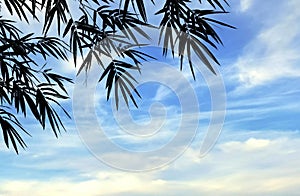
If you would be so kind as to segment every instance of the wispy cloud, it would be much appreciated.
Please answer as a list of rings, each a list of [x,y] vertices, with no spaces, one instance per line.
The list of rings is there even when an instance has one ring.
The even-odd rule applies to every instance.
[[[252,6],[253,2],[253,0],[241,0],[240,3],[240,11],[244,12],[248,10]]]
[[[274,80],[285,77],[296,77],[300,76],[300,71],[297,65],[299,62],[299,51],[298,42],[300,34],[300,26],[295,24],[299,21],[300,15],[297,8],[300,6],[299,1],[290,1],[278,9],[275,16],[272,11],[267,11],[266,9],[265,15],[252,15],[252,20],[256,23],[261,25],[260,33],[252,40],[249,43],[244,49],[244,53],[239,57],[235,64],[238,71],[237,79],[244,85],[248,87],[252,87],[274,81]],[[260,6],[260,2],[254,5],[249,12],[252,12]],[[271,2],[265,6],[272,7]],[[262,20],[267,22],[258,22]],[[258,28],[259,26],[253,27]]]

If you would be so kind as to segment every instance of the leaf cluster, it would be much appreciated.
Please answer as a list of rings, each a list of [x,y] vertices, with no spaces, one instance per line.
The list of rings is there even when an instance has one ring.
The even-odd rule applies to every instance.
[[[0,16],[0,124],[6,146],[9,147],[9,140],[18,154],[18,144],[23,148],[27,147],[18,131],[29,135],[14,113],[23,115],[25,118],[29,112],[44,130],[48,123],[55,135],[65,128],[60,115],[54,106],[58,106],[66,115],[70,117],[61,104],[60,100],[69,99],[65,86],[65,82],[73,82],[69,78],[52,72],[44,66],[50,57],[60,60],[68,60],[68,54],[72,54],[74,65],[77,66],[79,57],[85,59],[79,69],[78,74],[84,71],[88,72],[94,59],[102,67],[103,72],[99,78],[99,82],[106,80],[105,86],[107,90],[107,100],[114,91],[117,109],[119,105],[119,96],[122,96],[128,106],[130,101],[138,108],[135,97],[141,97],[135,86],[138,82],[131,72],[136,71],[141,72],[143,61],[156,60],[153,56],[135,48],[141,48],[146,45],[139,43],[139,36],[149,40],[151,36],[142,27],[152,25],[147,12],[146,1],[140,0],[74,0],[71,7],[69,0],[3,0],[2,9],[7,9],[11,15],[16,15],[19,21],[30,23],[30,16],[33,20],[42,21],[42,35],[37,35],[33,33],[24,34],[21,30],[16,27],[16,21],[9,20]],[[160,29],[160,41],[163,47],[162,55],[167,56],[170,48],[173,58],[175,58],[175,51],[179,51],[180,68],[184,67],[184,59],[187,59],[192,74],[195,80],[194,62],[192,58],[194,53],[212,73],[216,73],[213,67],[213,63],[220,64],[211,50],[223,42],[215,29],[215,25],[233,28],[234,27],[213,18],[214,15],[227,13],[225,7],[229,5],[226,0],[205,0],[210,4],[212,9],[208,10],[201,9],[190,6],[191,0],[163,0],[163,6],[155,14],[161,17],[160,25],[154,28]],[[110,62],[106,65],[102,59],[110,58]],[[151,0],[153,10],[158,2]],[[199,8],[204,1],[199,0]],[[118,59],[113,58],[115,53]],[[43,63],[37,59],[43,59]]]
[[[180,1],[174,0],[165,1],[164,7],[155,13],[158,15],[163,15],[160,25],[160,43],[163,38],[163,55],[167,55],[169,49],[171,49],[174,58],[174,51],[176,47],[179,52],[180,62],[180,68],[182,69],[184,57],[187,57],[192,75],[195,80],[195,73],[193,68],[192,53],[193,51],[196,55],[212,73],[216,74],[209,59],[212,59],[216,64],[221,65],[218,61],[206,44],[217,50],[217,44],[223,44],[221,39],[216,31],[214,30],[213,25],[218,25],[233,28],[235,27],[208,17],[211,15],[228,13],[219,1],[207,1],[216,9],[216,5],[223,10],[207,10],[193,9],[188,6],[189,0],[184,0]]]
[[[0,103],[0,129],[3,133],[5,144],[9,148],[9,140],[18,154],[18,144],[23,148],[27,147],[18,131],[21,131],[28,135],[29,133],[21,123],[16,115],[8,111],[11,110],[26,117],[29,113],[33,116],[35,120],[39,122],[44,130],[48,121],[56,137],[60,131],[65,128],[58,113],[53,105],[59,106],[66,115],[70,117],[58,100],[68,99],[67,91],[64,86],[64,82],[71,82],[71,79],[51,72],[51,69],[46,69],[40,66],[37,60],[38,56],[46,61],[50,57],[66,60],[67,56],[66,52],[68,48],[66,44],[56,37],[34,37],[33,33],[24,35],[15,25],[14,21],[8,20],[0,17]],[[20,17],[24,17],[22,14]]]

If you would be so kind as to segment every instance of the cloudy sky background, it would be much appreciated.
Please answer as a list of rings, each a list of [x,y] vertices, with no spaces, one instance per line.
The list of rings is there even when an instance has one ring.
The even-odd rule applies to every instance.
[[[210,114],[210,105],[208,88],[201,76],[196,82],[190,81],[199,100],[200,110],[199,133],[189,149],[174,162],[162,168],[148,172],[125,172],[108,166],[100,162],[88,149],[80,137],[73,121],[66,119],[67,131],[57,140],[50,130],[43,131],[29,119],[25,122],[33,137],[24,137],[29,147],[18,156],[11,150],[5,148],[3,142],[0,143],[0,195],[148,195],[298,195],[300,184],[300,135],[299,131],[300,67],[299,47],[300,29],[298,23],[300,16],[298,9],[300,5],[298,0],[281,1],[277,0],[243,0],[231,2],[230,14],[220,17],[225,21],[237,27],[238,30],[218,29],[225,44],[215,53],[222,65],[219,70],[223,77],[227,95],[227,105],[226,118],[222,132],[216,145],[205,157],[199,158],[199,148],[208,125]],[[152,102],[159,101],[165,105],[167,121],[165,125],[163,134],[147,143],[127,137],[116,137],[120,132],[111,115],[111,103],[105,101],[105,96],[101,96],[101,85],[97,94],[96,111],[99,121],[113,140],[133,149],[145,148],[149,150],[161,145],[161,141],[166,142],[174,137],[179,110],[178,106],[179,102],[170,90],[156,84],[151,86],[146,84],[140,89],[144,98],[138,102],[142,107],[138,110],[133,109],[134,119],[142,125],[150,119],[147,112]],[[71,75],[75,73],[70,64],[64,63],[57,70]],[[133,163],[139,165],[138,160],[127,160],[128,165]],[[121,153],[113,156],[117,160],[123,160]],[[166,63],[175,64],[170,58]],[[158,158],[164,159],[163,155],[159,153]],[[64,103],[70,108],[71,102]],[[152,126],[144,126],[146,131]],[[140,164],[144,164],[144,160],[140,160]]]

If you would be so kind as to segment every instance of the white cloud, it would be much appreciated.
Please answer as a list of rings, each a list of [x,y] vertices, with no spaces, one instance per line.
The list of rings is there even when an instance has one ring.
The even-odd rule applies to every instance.
[[[240,10],[243,12],[247,11],[252,5],[253,4],[253,0],[241,0],[240,3]]]
[[[300,5],[299,1],[292,1],[282,7],[279,13],[271,4],[269,10],[265,15],[253,15],[253,20],[259,21],[263,26],[259,33],[244,49],[244,54],[240,56],[235,64],[238,70],[237,78],[247,87],[251,87],[264,84],[284,77],[296,77],[300,76],[300,70],[297,65],[299,61],[299,53],[300,49],[296,44],[300,34],[300,26],[296,25],[300,19],[300,15],[297,9]],[[262,8],[257,5],[258,13],[260,13]],[[276,11],[278,15],[271,14]]]
[[[225,151],[230,150],[228,151],[235,150],[240,149],[238,150],[253,151],[263,149],[269,145],[270,144],[270,140],[263,139],[259,139],[251,138],[244,143],[236,141],[232,142],[229,142],[222,145],[222,149]]]
[[[299,156],[297,156],[300,152],[299,148],[300,140],[294,133],[285,132],[281,131],[287,136],[283,137],[275,132],[268,133],[267,135],[273,135],[274,139],[265,139],[264,134],[251,133],[249,138],[238,140],[231,140],[225,141],[217,145],[214,150],[205,157],[201,159],[198,158],[198,149],[190,149],[179,159],[174,163],[169,166],[159,170],[143,173],[137,173],[123,172],[102,167],[95,167],[84,171],[80,168],[85,166],[80,164],[77,165],[79,173],[77,174],[80,178],[73,176],[52,178],[39,181],[35,179],[23,180],[7,180],[3,179],[0,188],[0,195],[41,195],[45,196],[50,195],[85,195],[89,196],[100,195],[182,195],[183,193],[187,195],[219,195],[223,196],[232,195],[297,195],[300,184],[300,170],[298,166],[300,162]],[[92,166],[91,162],[96,163],[96,160],[90,159],[89,162],[85,163],[86,167]],[[71,162],[80,162],[80,157],[78,157]],[[61,165],[62,168],[69,165]],[[244,133],[249,135],[249,131]]]
[[[147,194],[163,191],[162,189],[164,184],[164,180],[153,180],[149,179],[147,175],[143,174],[128,174],[124,172],[99,172],[89,179],[85,181],[75,182],[70,181],[67,179],[56,179],[42,182],[33,180],[31,181],[12,181],[5,183],[1,185],[0,194],[11,195],[38,195],[48,196],[54,195],[58,196],[63,195],[69,196],[78,195],[86,195],[90,196],[103,195],[113,195],[113,194],[132,191],[136,193],[149,193]]]
[[[166,88],[168,87],[163,86],[159,86],[159,87],[156,92],[155,97],[152,99],[155,101],[161,101],[167,98],[167,95],[168,97],[171,93],[170,89]]]

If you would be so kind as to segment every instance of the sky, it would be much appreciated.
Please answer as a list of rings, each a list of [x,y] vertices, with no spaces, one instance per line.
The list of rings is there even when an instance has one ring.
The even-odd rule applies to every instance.
[[[123,106],[116,112],[113,100],[106,102],[104,84],[99,84],[93,88],[80,88],[80,84],[68,86],[72,99],[63,103],[72,114],[74,120],[69,120],[62,115],[67,129],[57,140],[51,130],[43,130],[31,119],[22,120],[34,137],[23,136],[29,148],[16,155],[12,149],[8,149],[0,141],[0,195],[8,196],[21,195],[86,195],[90,196],[107,195],[218,195],[222,196],[233,195],[299,195],[300,179],[300,120],[300,91],[299,87],[300,77],[300,54],[299,40],[300,36],[299,15],[300,0],[283,1],[277,0],[241,0],[231,2],[230,13],[219,17],[224,21],[237,27],[237,29],[216,28],[225,43],[215,53],[221,64],[218,70],[218,76],[210,75],[204,67],[197,74],[197,80],[193,81],[187,64],[180,73],[177,61],[170,58],[161,59],[156,63],[144,64],[144,71],[141,76],[137,75],[140,82],[138,88],[143,98],[138,101],[139,109],[132,108],[130,112]],[[217,140],[210,151],[200,157],[200,150],[204,141],[213,142],[204,138],[209,131],[216,131],[214,135]],[[71,62],[62,62],[55,70],[75,77],[75,71]],[[158,54],[157,47],[147,49],[153,54]],[[217,128],[221,123],[222,127],[219,137]],[[211,121],[212,115],[216,115],[217,122]],[[90,93],[95,94],[92,100]],[[156,66],[155,71],[150,71]],[[99,127],[103,130],[100,134]],[[215,102],[216,108],[212,107]]]

